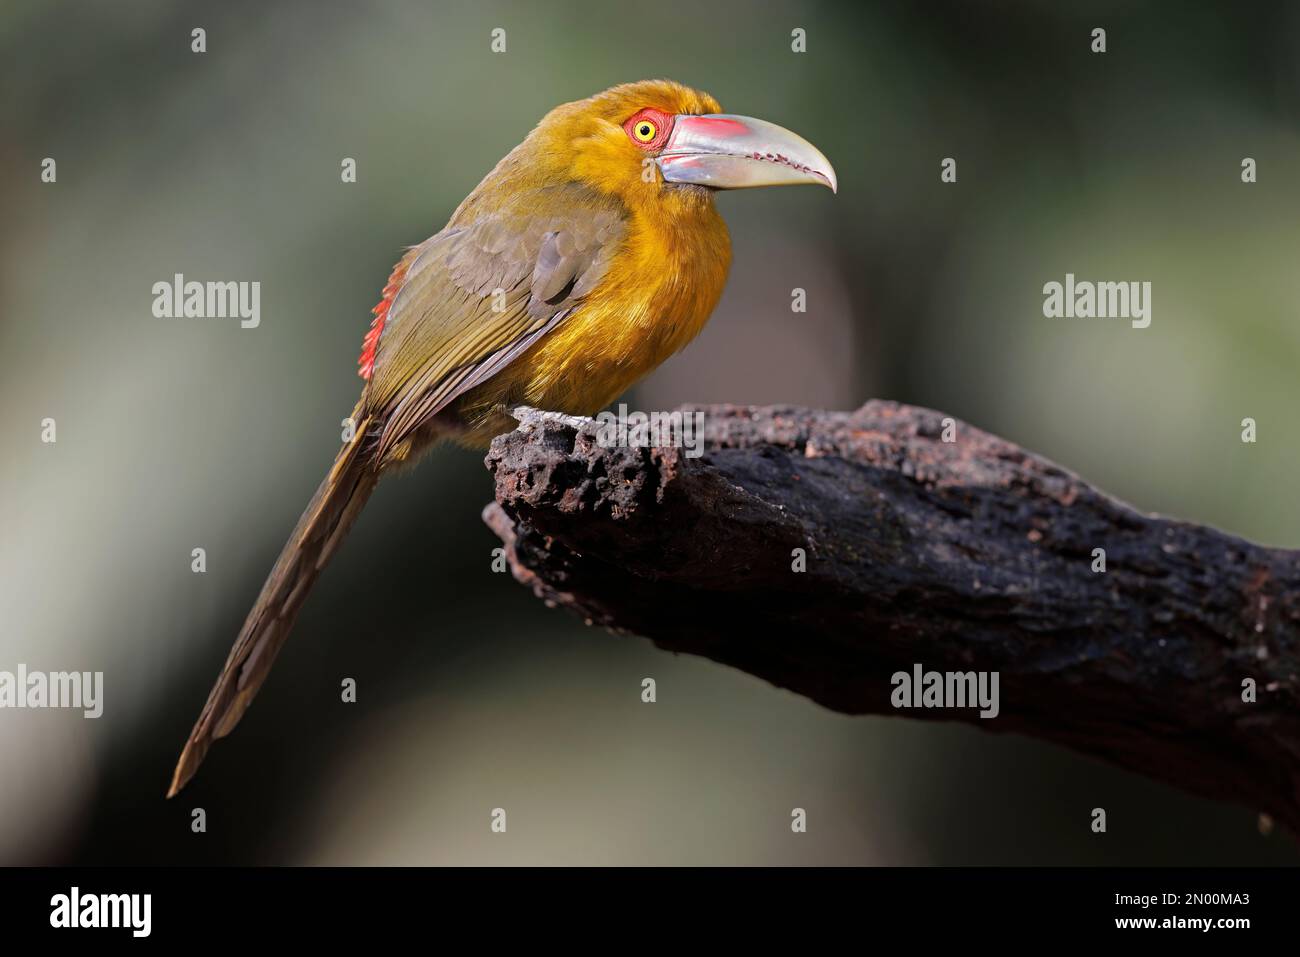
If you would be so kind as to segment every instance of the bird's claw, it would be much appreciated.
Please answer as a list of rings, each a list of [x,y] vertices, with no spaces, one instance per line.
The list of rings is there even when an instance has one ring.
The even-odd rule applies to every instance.
[[[577,430],[594,421],[587,417],[570,415],[554,411],[541,410],[527,406],[518,406],[509,410],[509,415],[518,421],[521,426],[534,426],[545,423],[553,423]]]

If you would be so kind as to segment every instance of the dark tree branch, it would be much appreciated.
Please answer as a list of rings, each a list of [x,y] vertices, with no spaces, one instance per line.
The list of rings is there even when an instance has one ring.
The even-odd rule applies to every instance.
[[[705,407],[706,455],[691,459],[680,449],[601,448],[592,423],[578,430],[551,422],[533,423],[496,439],[486,460],[497,486],[484,520],[504,540],[514,576],[545,599],[602,626],[648,637],[659,646],[729,664],[842,712],[953,719],[1050,740],[1200,794],[1262,809],[1300,833],[1300,552],[1257,546],[1210,528],[1136,512],[1061,468],[1001,439],[957,422],[954,442],[944,442],[942,413],[875,400],[852,414],[777,408]],[[890,675],[918,663],[928,670],[998,670],[1002,713],[983,721],[974,710],[894,710]],[[807,571],[792,572],[793,549],[806,549]],[[1242,701],[1245,678],[1257,682],[1257,703]],[[1092,571],[1095,548],[1105,549],[1105,573]]]

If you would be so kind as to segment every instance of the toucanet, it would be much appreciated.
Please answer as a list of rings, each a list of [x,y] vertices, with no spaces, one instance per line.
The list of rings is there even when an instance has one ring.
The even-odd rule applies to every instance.
[[[193,776],[213,740],[231,732],[262,685],[311,587],[383,476],[443,439],[479,447],[516,425],[511,412],[521,408],[591,416],[697,336],[721,296],[731,260],[730,235],[714,204],[715,190],[812,182],[836,190],[836,175],[825,156],[801,137],[770,122],[728,113],[709,95],[667,80],[629,83],[554,109],[471,191],[442,230],[405,253],[392,271],[363,344],[359,372],[365,383],[352,417],[355,428],[297,524],[251,610],[177,763],[168,796],[176,794]]]

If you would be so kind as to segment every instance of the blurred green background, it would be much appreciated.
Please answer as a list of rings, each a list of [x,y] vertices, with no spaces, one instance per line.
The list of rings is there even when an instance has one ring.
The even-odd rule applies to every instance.
[[[1300,496],[1295,495],[1300,221],[1300,8],[1288,3],[1019,3],[604,2],[116,3],[9,0],[0,9],[0,430],[0,666],[105,671],[105,716],[96,722],[58,711],[0,713],[0,862],[1101,864],[1297,862],[1287,838],[1260,836],[1252,810],[1203,801],[1047,745],[946,724],[840,716],[733,670],[592,629],[547,608],[489,563],[496,541],[478,519],[492,489],[479,455],[448,448],[381,489],[318,587],[259,702],[178,801],[161,800],[175,756],[275,555],[338,447],[339,425],[360,391],[354,362],[378,292],[401,249],[439,230],[458,202],[549,108],[624,81],[665,75],[715,94],[727,110],[763,117],[803,133],[835,162],[841,190],[771,190],[721,195],[736,259],[724,300],[703,336],[634,392],[638,409],[717,401],[851,408],[876,395],[938,408],[1039,451],[1135,504],[1278,545],[1300,544]],[[1041,286],[1065,276],[1153,282],[1153,325],[1044,320]],[[151,286],[179,272],[193,279],[260,280],[262,324],[153,318]],[[1091,834],[1088,811],[1108,808],[1109,834]],[[508,809],[508,835],[489,833],[491,808]],[[790,833],[791,807],[808,809],[809,833]],[[1089,52],[1092,27],[1108,29],[1108,53]],[[358,704],[339,703],[342,678],[358,680]],[[790,313],[791,288],[808,289],[808,313]],[[940,184],[939,162],[957,158],[958,183]],[[341,158],[357,159],[358,183],[340,183]],[[1244,156],[1258,160],[1259,183],[1239,181]],[[1259,443],[1239,440],[1244,416],[1258,419]],[[44,417],[58,420],[58,444],[39,442]],[[657,678],[658,704],[638,698],[644,676]],[[58,183],[40,183],[42,158],[57,159]],[[190,573],[193,547],[207,549],[208,573]],[[208,833],[190,832],[192,808],[207,810]],[[207,53],[189,51],[193,27],[207,29]],[[488,51],[494,27],[507,30],[507,53]],[[807,53],[790,52],[793,28],[807,30]]]

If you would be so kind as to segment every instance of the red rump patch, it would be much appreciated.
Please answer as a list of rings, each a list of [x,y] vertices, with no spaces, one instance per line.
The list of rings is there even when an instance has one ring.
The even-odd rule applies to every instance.
[[[364,379],[369,380],[373,372],[378,344],[392,303],[403,282],[413,254],[409,253],[395,265],[385,286],[382,291],[381,300],[372,310],[374,316],[363,342],[363,348],[359,358],[359,375]]]

